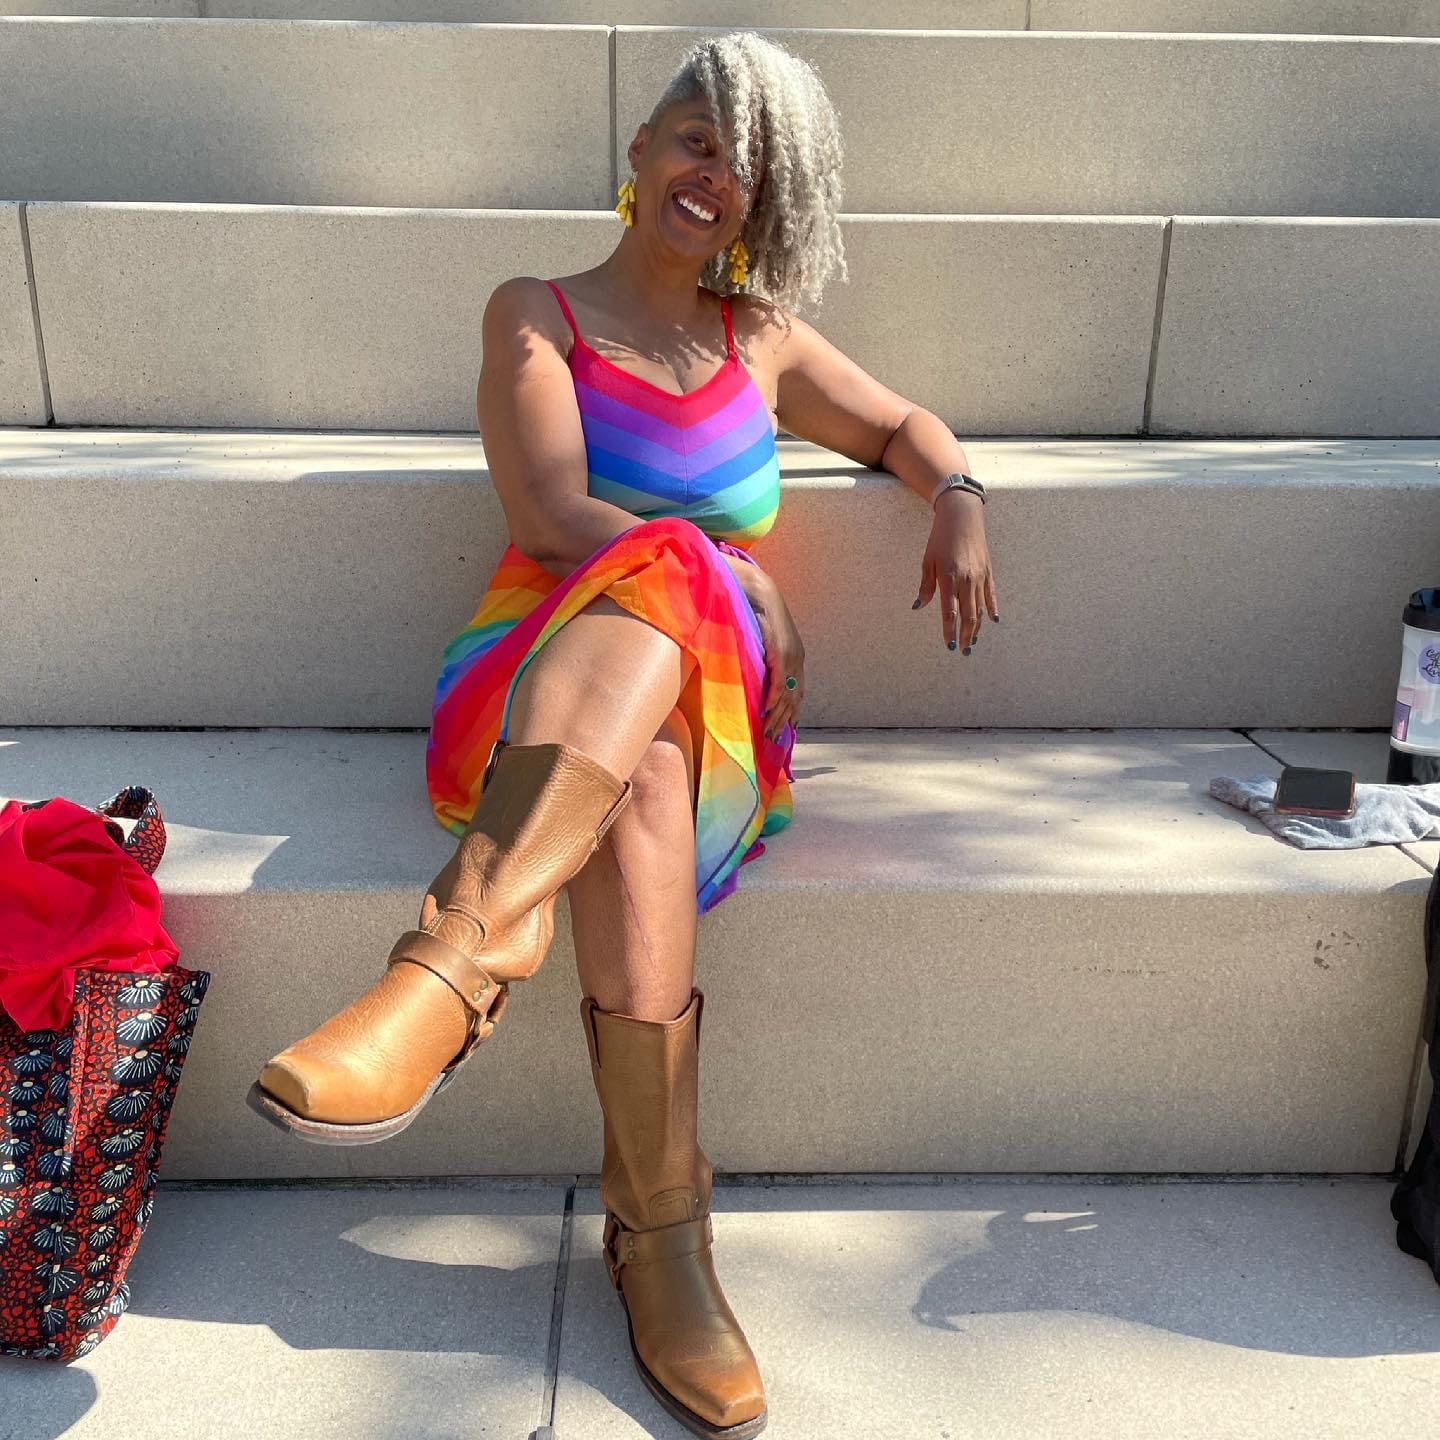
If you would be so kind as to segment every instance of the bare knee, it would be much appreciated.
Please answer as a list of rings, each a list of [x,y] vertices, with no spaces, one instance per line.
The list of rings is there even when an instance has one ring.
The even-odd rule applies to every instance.
[[[635,819],[662,823],[673,827],[677,813],[691,809],[694,786],[694,778],[691,733],[680,709],[677,705],[669,713],[630,776],[634,789],[629,810],[637,811]]]

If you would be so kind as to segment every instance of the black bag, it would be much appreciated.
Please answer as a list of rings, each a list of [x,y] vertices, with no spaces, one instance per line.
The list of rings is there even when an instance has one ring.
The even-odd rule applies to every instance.
[[[1428,1047],[1428,1062],[1435,1088],[1415,1157],[1391,1196],[1391,1210],[1397,1222],[1397,1243],[1402,1250],[1426,1262],[1440,1284],[1440,870],[1436,871],[1430,888],[1425,913],[1425,953],[1427,972],[1427,992],[1423,1031]]]

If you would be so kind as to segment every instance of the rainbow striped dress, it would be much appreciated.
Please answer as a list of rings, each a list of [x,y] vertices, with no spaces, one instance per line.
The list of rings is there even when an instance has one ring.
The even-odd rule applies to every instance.
[[[480,797],[484,769],[497,738],[507,738],[513,689],[525,667],[565,622],[601,593],[669,635],[697,661],[696,675],[678,702],[691,731],[697,783],[694,800],[697,913],[702,914],[735,891],[740,866],[765,852],[761,837],[781,829],[792,819],[792,725],[772,742],[762,732],[767,663],[759,624],[722,551],[756,564],[748,548],[773,526],[780,499],[779,466],[767,405],[734,346],[730,297],[722,297],[727,353],[718,371],[696,390],[676,396],[606,360],[583,339],[560,287],[549,281],[575,337],[569,359],[587,449],[589,493],[642,518],[643,522],[610,540],[563,580],[508,544],[472,618],[447,647],[436,688],[426,756],[427,787],[436,819],[454,834],[463,836]]]

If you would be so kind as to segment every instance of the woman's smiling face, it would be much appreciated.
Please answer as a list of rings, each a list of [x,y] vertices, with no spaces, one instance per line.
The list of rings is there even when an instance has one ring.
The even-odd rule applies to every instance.
[[[632,142],[630,160],[637,173],[637,208],[642,199],[656,219],[661,234],[678,249],[710,256],[730,244],[743,226],[749,199],[734,173],[707,103],[701,99],[677,103],[665,112],[637,152],[637,142]]]

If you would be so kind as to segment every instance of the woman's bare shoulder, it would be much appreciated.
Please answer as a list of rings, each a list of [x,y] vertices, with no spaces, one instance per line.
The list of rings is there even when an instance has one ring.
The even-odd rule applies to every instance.
[[[732,297],[732,317],[737,346],[753,374],[763,372],[772,376],[781,368],[783,351],[795,328],[796,318],[781,306],[762,296],[737,291]]]
[[[527,335],[537,333],[551,341],[562,354],[568,353],[571,340],[571,332],[554,293],[544,279],[529,274],[506,278],[492,290],[487,301],[483,322],[486,338],[517,340]]]

